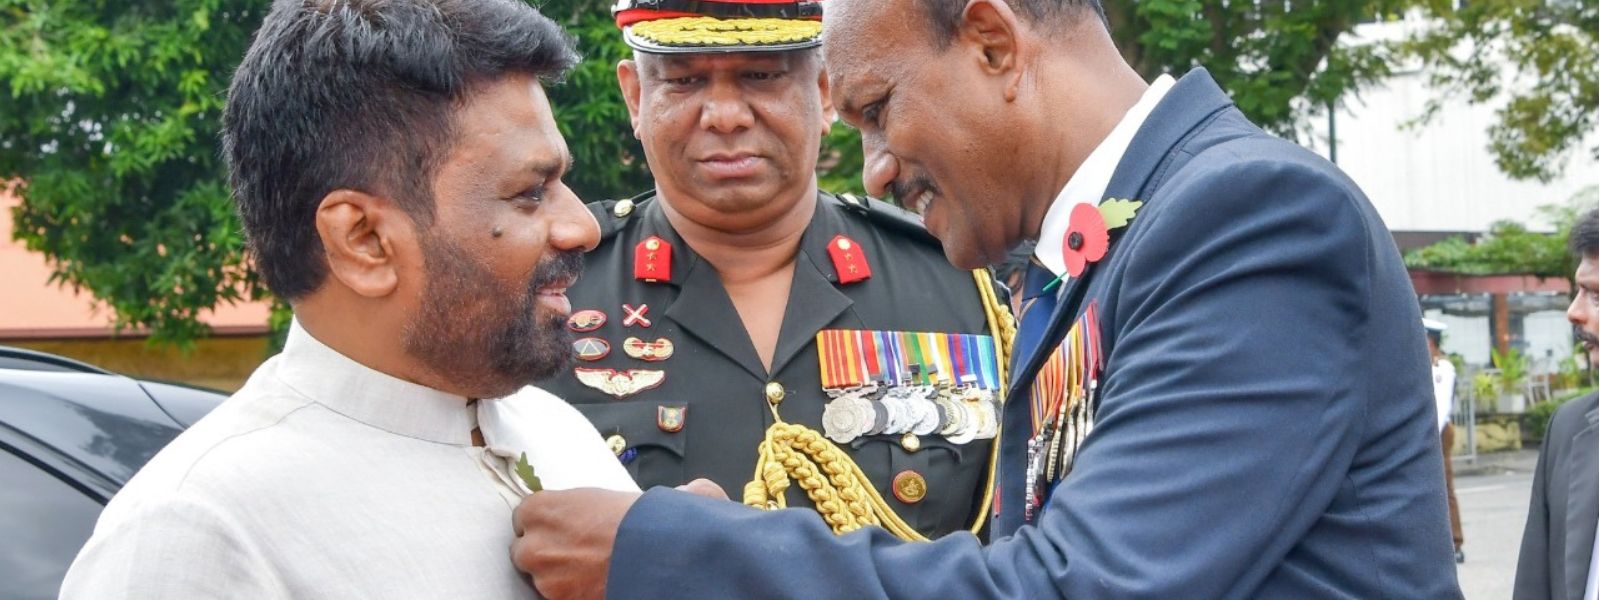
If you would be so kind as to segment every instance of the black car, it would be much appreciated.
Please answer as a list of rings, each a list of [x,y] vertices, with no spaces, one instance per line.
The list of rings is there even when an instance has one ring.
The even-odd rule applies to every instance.
[[[182,431],[218,405],[227,396],[217,391],[129,378],[62,357],[0,345],[0,596],[7,598],[56,598],[66,569],[89,536],[104,505],[148,460]]]

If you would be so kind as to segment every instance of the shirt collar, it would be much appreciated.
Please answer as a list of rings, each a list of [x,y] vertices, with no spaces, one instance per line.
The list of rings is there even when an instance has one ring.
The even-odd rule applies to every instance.
[[[1035,256],[1041,264],[1058,276],[1067,272],[1061,248],[1068,229],[1071,210],[1074,205],[1085,203],[1099,205],[1116,169],[1136,134],[1150,114],[1176,81],[1169,75],[1162,75],[1152,82],[1138,102],[1128,110],[1113,130],[1088,156],[1062,189],[1046,213],[1035,250]]]
[[[466,446],[471,444],[471,430],[477,426],[476,410],[468,398],[405,381],[363,365],[320,342],[303,329],[296,319],[291,325],[277,371],[279,379],[289,387],[312,401],[353,420],[398,435],[438,443]]]

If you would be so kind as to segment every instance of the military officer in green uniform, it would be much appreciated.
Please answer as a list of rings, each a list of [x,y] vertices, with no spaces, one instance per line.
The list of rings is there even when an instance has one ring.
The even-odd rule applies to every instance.
[[[876,524],[910,540],[982,528],[990,501],[998,407],[1013,323],[989,273],[954,270],[916,216],[881,202],[820,191],[814,178],[820,144],[833,118],[818,50],[821,2],[622,0],[613,12],[635,57],[618,65],[619,83],[657,186],[632,199],[591,203],[603,233],[579,283],[569,290],[577,367],[541,384],[587,414],[641,486],[678,485],[702,476],[720,485],[733,499],[763,508],[798,507],[817,510],[839,532]]]

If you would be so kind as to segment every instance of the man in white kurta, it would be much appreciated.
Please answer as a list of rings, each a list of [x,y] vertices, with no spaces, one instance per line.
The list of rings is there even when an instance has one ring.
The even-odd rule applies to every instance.
[[[294,326],[283,352],[260,367],[244,388],[155,457],[105,509],[94,534],[67,575],[62,598],[530,598],[534,590],[508,559],[513,509],[526,490],[511,469],[516,456],[526,451],[546,488],[589,486],[638,490],[593,427],[570,406],[532,387],[507,399],[478,402],[396,379],[346,358]],[[482,424],[485,446],[473,446],[471,432]],[[530,440],[519,447],[506,438]]]
[[[283,352],[260,367],[244,388],[166,447],[112,499],[61,586],[64,599],[315,598],[531,598],[535,588],[510,563],[514,508],[526,490],[511,466],[525,453],[546,488],[585,486],[637,490],[593,427],[560,400],[525,386],[570,366],[573,344],[566,290],[582,272],[581,254],[599,242],[595,218],[560,180],[572,161],[540,81],[558,77],[578,61],[571,39],[554,23],[520,0],[307,0],[274,3],[232,79],[222,123],[224,156],[255,272],[296,314]]]

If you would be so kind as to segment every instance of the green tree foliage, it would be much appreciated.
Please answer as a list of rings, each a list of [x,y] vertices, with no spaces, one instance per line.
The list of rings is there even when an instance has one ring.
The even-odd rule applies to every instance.
[[[0,0],[0,182],[25,200],[13,213],[16,237],[51,259],[55,280],[88,291],[113,309],[119,326],[149,326],[158,341],[184,341],[206,332],[196,313],[220,303],[259,297],[262,291],[244,257],[242,236],[234,217],[217,150],[218,121],[229,76],[269,1],[175,0],[156,2],[113,0]]]
[[[1460,237],[1451,237],[1427,246],[1411,250],[1403,257],[1408,268],[1473,275],[1528,274],[1543,278],[1558,277],[1571,281],[1577,263],[1567,250],[1567,239],[1571,226],[1581,212],[1594,206],[1594,188],[1590,187],[1564,205],[1547,205],[1539,209],[1544,220],[1556,228],[1556,233],[1542,233],[1531,231],[1523,224],[1512,220],[1503,220],[1492,224],[1488,233],[1472,244]]]
[[[1387,48],[1377,44],[1339,44],[1342,37],[1361,21],[1400,11],[1408,0],[1296,0],[1285,2],[1239,2],[1227,0],[1106,0],[1104,6],[1114,39],[1131,65],[1148,79],[1165,72],[1181,74],[1195,67],[1205,67],[1227,90],[1244,113],[1266,129],[1292,137],[1304,118],[1363,86],[1390,74]]]
[[[1307,118],[1391,73],[1391,48],[1382,44],[1340,44],[1340,39],[1358,23],[1388,14],[1398,14],[1416,0],[1295,0],[1287,2],[1240,2],[1228,0],[1103,0],[1107,21],[1122,55],[1147,81],[1167,72],[1179,76],[1197,67],[1205,67],[1229,93],[1240,109],[1258,125],[1293,140],[1303,135]],[[825,163],[838,165],[823,174],[824,183],[860,190],[860,141],[853,131],[837,125],[827,141]]]
[[[0,0],[0,178],[25,200],[14,213],[17,238],[51,259],[57,281],[86,290],[112,308],[119,326],[149,327],[156,341],[184,343],[206,333],[197,313],[219,304],[267,296],[246,258],[218,154],[217,131],[227,81],[271,0]],[[1107,16],[1129,61],[1146,77],[1207,66],[1250,117],[1281,133],[1292,134],[1307,114],[1389,73],[1383,46],[1341,46],[1338,39],[1363,17],[1397,13],[1408,0],[1295,0],[1285,3],[1243,3],[1220,0],[1108,0]],[[629,55],[609,15],[610,0],[528,0],[576,34],[586,59],[564,84],[550,90],[557,117],[577,162],[568,182],[587,200],[623,197],[648,189],[651,181],[613,76],[617,61]],[[837,124],[826,139],[819,169],[823,188],[860,191],[861,149],[855,131]],[[273,323],[287,323],[281,311]]]
[[[1447,94],[1431,99],[1424,120],[1435,114],[1445,99],[1464,95],[1472,102],[1498,104],[1497,120],[1489,129],[1489,146],[1501,171],[1515,178],[1548,181],[1561,174],[1567,159],[1595,129],[1600,95],[1597,85],[1597,22],[1600,18],[1596,0],[1473,0],[1456,9],[1446,0],[1429,0],[1430,11],[1439,17],[1434,27],[1401,45],[1405,56],[1420,59],[1432,85]],[[1590,136],[1587,153],[1600,156],[1597,140]],[[1511,70],[1509,78],[1501,69]]]
[[[622,40],[609,11],[610,2],[603,0],[548,0],[533,3],[575,36],[584,59],[563,84],[548,90],[559,126],[574,156],[575,166],[566,181],[583,200],[592,201],[627,197],[648,190],[652,185],[641,145],[633,134],[628,111],[616,81],[616,66],[620,60],[631,57],[631,50]]]

